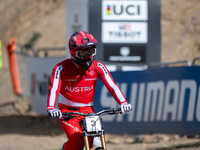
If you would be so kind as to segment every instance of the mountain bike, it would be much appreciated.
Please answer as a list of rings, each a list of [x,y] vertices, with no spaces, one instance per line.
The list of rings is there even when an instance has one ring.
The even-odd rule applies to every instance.
[[[121,109],[119,108],[112,108],[114,109],[107,110],[103,110],[96,113],[92,113],[86,114],[78,112],[73,112],[67,113],[69,112],[63,113],[62,112],[63,118],[68,119],[69,119],[78,115],[79,115],[86,117],[81,120],[82,131],[83,131],[84,142],[85,150],[102,150],[107,150],[105,138],[105,133],[103,127],[103,122],[101,116],[108,115],[112,115],[116,114],[121,113]],[[97,146],[93,147],[90,149],[89,146],[89,142],[88,138],[90,137],[99,137],[101,142],[101,146]],[[64,144],[63,146],[62,150],[64,148]]]

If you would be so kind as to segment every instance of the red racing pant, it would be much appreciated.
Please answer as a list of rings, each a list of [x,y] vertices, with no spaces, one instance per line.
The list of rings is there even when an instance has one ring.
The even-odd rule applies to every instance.
[[[61,120],[60,118],[60,124],[68,139],[69,140],[65,143],[64,150],[83,150],[84,144],[83,132],[82,131],[81,125],[80,123],[82,118],[85,118],[82,116],[77,116],[79,117],[75,117],[69,120],[68,121],[62,118]],[[61,105],[60,109],[62,113],[63,112],[75,112],[88,113],[92,113],[94,112],[93,107],[89,106],[85,107],[66,107],[66,105]],[[92,144],[93,138],[91,138],[90,141],[90,147]]]

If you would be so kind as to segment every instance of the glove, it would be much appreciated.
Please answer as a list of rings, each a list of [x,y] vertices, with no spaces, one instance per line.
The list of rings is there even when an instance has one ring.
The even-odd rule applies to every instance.
[[[49,109],[48,112],[52,117],[52,118],[55,117],[59,117],[60,120],[62,118],[62,114],[60,110],[56,108],[54,109]]]
[[[121,108],[122,114],[128,112],[132,110],[132,108],[131,104],[126,103],[122,103],[121,106]]]

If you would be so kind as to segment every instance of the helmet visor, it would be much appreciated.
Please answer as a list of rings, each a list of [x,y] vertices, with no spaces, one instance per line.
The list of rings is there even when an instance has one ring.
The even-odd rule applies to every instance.
[[[96,53],[96,48],[93,48],[89,50],[80,50],[76,51],[76,57],[82,59],[88,59],[93,57]]]

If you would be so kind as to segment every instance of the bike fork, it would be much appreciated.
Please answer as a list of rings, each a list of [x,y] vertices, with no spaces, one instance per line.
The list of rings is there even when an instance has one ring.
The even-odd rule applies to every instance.
[[[89,150],[89,143],[88,136],[84,136],[85,149],[88,150]]]
[[[84,136],[85,150],[90,150],[89,143],[89,141],[88,136]],[[102,148],[103,146],[104,150],[107,150],[106,145],[105,139],[105,135],[104,134],[100,136],[101,138]]]
[[[100,136],[101,138],[101,142],[104,149],[105,150],[107,150],[106,145],[105,139],[105,135],[104,134]]]

